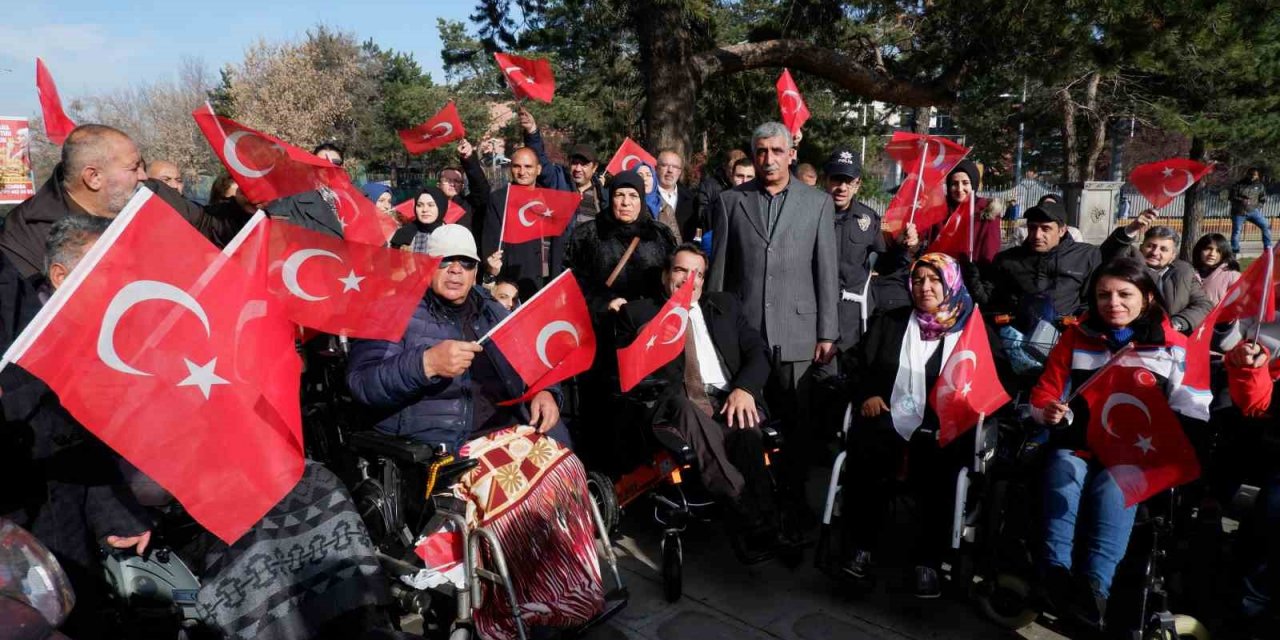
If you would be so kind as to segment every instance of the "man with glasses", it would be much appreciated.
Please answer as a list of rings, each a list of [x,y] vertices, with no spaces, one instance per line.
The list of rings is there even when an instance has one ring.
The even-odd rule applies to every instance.
[[[463,442],[515,424],[528,424],[568,445],[567,433],[559,421],[561,396],[556,385],[535,395],[527,405],[499,406],[500,402],[521,396],[526,389],[520,377],[496,348],[480,346],[477,341],[509,313],[477,283],[478,255],[473,235],[461,225],[443,225],[425,240],[425,252],[443,259],[400,341],[352,340],[346,380],[356,400],[378,412],[377,430],[457,452]]]
[[[464,139],[458,143],[458,156],[461,166],[450,166],[441,170],[438,177],[439,188],[450,200],[464,210],[464,214],[456,223],[468,228],[477,237],[481,236],[480,224],[489,202],[490,184],[472,144]]]
[[[682,239],[691,240],[700,237],[701,231],[707,229],[705,222],[698,220],[695,215],[695,198],[693,192],[678,183],[683,175],[683,158],[673,150],[661,150],[657,157],[657,167],[658,189],[663,205],[670,208],[674,214]]]

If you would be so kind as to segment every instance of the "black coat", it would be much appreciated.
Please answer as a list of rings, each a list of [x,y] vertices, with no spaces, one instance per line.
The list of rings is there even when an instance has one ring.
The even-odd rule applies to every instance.
[[[979,279],[967,279],[974,301],[983,306],[985,312],[1006,312],[1021,313],[1037,297],[1042,297],[1052,302],[1057,317],[1079,314],[1087,307],[1086,289],[1093,272],[1102,262],[1098,246],[1075,241],[1067,234],[1055,248],[1046,253],[1037,253],[1022,244],[1000,252],[989,266],[983,269]]]
[[[748,391],[759,403],[763,403],[763,390],[771,371],[768,349],[759,332],[750,326],[736,297],[727,292],[704,293],[698,304],[705,320],[707,328],[731,387]],[[630,301],[619,314],[619,336],[628,336],[622,344],[629,344],[645,325],[655,317],[666,300],[645,300]],[[684,357],[678,357],[651,375],[667,380],[671,389],[682,388],[685,368]]]
[[[517,244],[502,244],[503,253],[503,267],[500,277],[516,282],[522,300],[528,300],[550,279],[561,273],[565,267],[565,251],[566,241],[574,231],[575,227],[571,222],[562,235],[550,239],[547,256],[549,267],[549,275],[546,279],[541,276],[542,254],[542,243],[536,240]],[[509,187],[505,186],[492,192],[488,202],[480,247],[482,261],[499,248],[502,231],[502,221]]]
[[[698,229],[706,229],[705,224],[700,217],[696,215],[696,196],[694,192],[682,185],[677,185],[677,201],[674,213],[682,240],[691,241],[696,237]]]
[[[694,216],[704,231],[709,229],[715,218],[715,207],[721,193],[734,186],[721,177],[719,169],[708,173],[699,184],[696,195]]]
[[[83,208],[67,195],[62,186],[62,166],[58,165],[51,176],[34,196],[15,207],[5,218],[3,228],[0,232],[0,251],[25,279],[43,271],[49,229],[56,221],[72,213],[88,214]],[[218,246],[224,246],[240,229],[248,218],[238,211],[220,210],[208,211],[186,199],[178,192],[162,182],[151,178],[140,182],[180,214],[203,235]]]
[[[471,230],[474,237],[478,239],[482,237],[482,230],[484,218],[483,212],[487,211],[491,189],[488,179],[482,168],[477,153],[462,161],[462,167],[466,177],[468,190],[465,197],[461,194],[453,197],[452,201],[460,206],[466,213],[455,223],[466,227]],[[475,213],[482,212],[481,216]]]
[[[0,515],[27,528],[56,555],[72,577],[95,575],[94,561],[97,545],[106,535],[133,536],[149,528],[143,512],[123,482],[117,456],[66,412],[51,389],[17,365],[11,364],[0,374],[0,408],[3,412],[0,439]],[[7,349],[41,306],[35,284],[21,278],[13,266],[0,257],[0,348]]]

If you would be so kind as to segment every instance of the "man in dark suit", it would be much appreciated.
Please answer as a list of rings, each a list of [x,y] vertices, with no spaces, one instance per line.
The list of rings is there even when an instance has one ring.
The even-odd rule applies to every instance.
[[[776,360],[767,403],[782,420],[790,454],[780,461],[780,480],[792,497],[798,514],[812,514],[804,509],[803,486],[807,474],[806,457],[814,453],[810,414],[814,369],[831,361],[840,332],[838,320],[838,261],[832,197],[791,177],[788,166],[794,154],[791,134],[782,123],[771,122],[758,127],[752,137],[752,153],[756,168],[756,179],[721,194],[717,208],[712,262],[708,290],[737,293],[750,326],[759,330]]]
[[[671,208],[677,222],[681,241],[692,241],[700,235],[706,224],[695,216],[695,194],[679,183],[683,173],[683,159],[677,152],[670,150],[659,151],[657,159],[658,191],[664,205]]]
[[[702,290],[708,256],[695,243],[684,243],[672,255],[664,272],[664,285],[669,296],[694,277],[693,302],[684,331],[685,353],[652,375],[666,382],[663,398],[654,417],[656,423],[675,430],[696,453],[701,480],[714,497],[726,505],[736,553],[747,563],[763,560],[787,543],[778,534],[775,503],[759,426],[763,419],[763,391],[770,374],[769,358],[763,339],[747,320],[737,299],[727,292],[704,294]],[[635,300],[620,309],[620,331],[633,336],[655,317],[665,300]]]
[[[502,244],[501,239],[509,185],[493,191],[489,198],[485,220],[482,226],[481,256],[487,260],[497,252],[501,265],[499,276],[517,283],[521,300],[528,300],[550,280],[561,273],[564,268],[564,246],[574,227],[571,223],[560,236],[516,244]],[[542,165],[533,149],[527,146],[516,150],[511,156],[510,169],[510,184],[528,187],[536,186],[539,176],[542,172]]]

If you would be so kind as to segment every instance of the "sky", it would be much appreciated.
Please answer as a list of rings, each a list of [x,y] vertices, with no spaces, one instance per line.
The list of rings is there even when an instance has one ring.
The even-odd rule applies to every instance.
[[[475,4],[472,0],[369,0],[357,3],[334,0],[236,0],[147,2],[136,0],[17,0],[7,4],[0,18],[0,115],[26,117],[40,114],[35,87],[35,59],[40,56],[48,66],[65,105],[81,97],[160,80],[173,80],[184,55],[203,60],[216,79],[216,71],[227,64],[241,61],[245,48],[262,38],[270,42],[302,40],[307,29],[319,24],[354,33],[359,42],[371,38],[380,46],[411,54],[438,83],[444,81],[436,18],[465,21]]]

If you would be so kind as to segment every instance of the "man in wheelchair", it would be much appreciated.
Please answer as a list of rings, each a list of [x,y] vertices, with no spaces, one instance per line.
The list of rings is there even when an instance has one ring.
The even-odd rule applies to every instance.
[[[728,293],[704,293],[702,286],[708,262],[706,253],[694,243],[681,244],[669,259],[663,276],[666,293],[670,296],[690,278],[695,279],[684,354],[650,376],[664,388],[650,419],[655,430],[669,429],[690,445],[696,455],[700,477],[708,492],[727,508],[735,551],[743,562],[758,562],[793,545],[779,533],[772,481],[766,466],[762,427],[765,415],[761,397],[770,372],[769,354],[760,333],[750,326],[735,295]],[[657,314],[665,300],[638,299],[621,307],[618,332],[630,339]]]
[[[456,453],[467,440],[516,424],[526,424],[568,446],[568,436],[560,422],[560,391],[556,385],[535,395],[527,405],[501,406],[497,403],[523,395],[524,382],[500,353],[482,347],[476,342],[509,312],[475,281],[480,261],[473,236],[461,225],[445,225],[431,234],[426,252],[443,259],[400,341],[353,340],[347,372],[347,383],[356,401],[373,410],[376,430]]]

